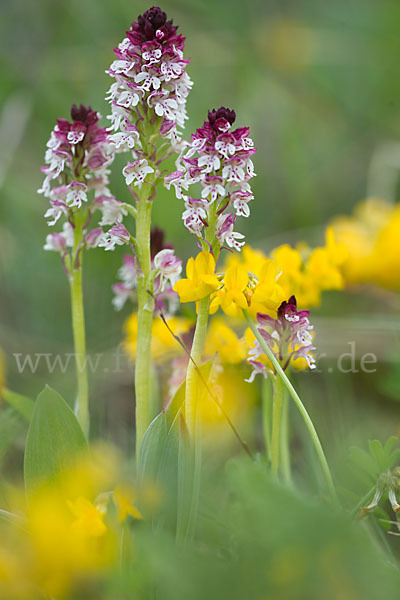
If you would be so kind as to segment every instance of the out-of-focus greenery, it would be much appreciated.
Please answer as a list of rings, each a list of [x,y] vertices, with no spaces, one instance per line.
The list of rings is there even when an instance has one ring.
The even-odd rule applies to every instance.
[[[367,528],[350,522],[347,518],[293,492],[274,485],[267,477],[264,469],[244,461],[233,461],[227,464],[225,471],[208,480],[208,504],[200,505],[196,543],[189,542],[184,548],[177,546],[167,531],[159,528],[150,533],[140,525],[132,533],[132,551],[135,557],[128,569],[116,581],[116,589],[120,593],[127,588],[139,594],[151,591],[158,597],[170,600],[189,598],[194,600],[230,598],[235,599],[250,598],[265,600],[341,599],[354,600],[361,598],[374,600],[378,597],[396,598],[399,581],[398,571],[384,562],[378,550],[370,541]]]
[[[307,0],[280,2],[257,0],[200,0],[188,2],[167,0],[162,5],[187,37],[185,54],[193,59],[188,70],[195,84],[188,101],[187,135],[203,122],[207,109],[223,104],[236,108],[239,125],[249,125],[258,150],[251,218],[240,225],[250,243],[265,245],[311,237],[318,242],[318,228],[339,212],[349,212],[365,194],[369,163],[377,144],[400,137],[400,83],[398,72],[400,5],[389,0],[356,2]],[[149,6],[144,2],[96,0],[3,0],[0,28],[2,51],[1,71],[0,156],[0,344],[6,352],[8,386],[34,398],[50,377],[44,363],[35,374],[17,371],[13,353],[72,352],[68,286],[57,255],[42,250],[48,229],[43,217],[47,202],[35,193],[43,178],[40,172],[46,142],[57,117],[67,116],[71,103],[87,103],[106,115],[109,110],[104,98],[111,79],[103,72],[113,59],[112,51],[136,16]],[[392,409],[398,406],[382,396],[382,365],[376,375],[339,373],[332,362],[333,374],[328,373],[329,358],[321,375],[299,375],[299,388],[304,393],[322,436],[328,438],[340,461],[345,459],[348,438],[356,443],[375,435],[384,437],[398,430],[398,421]],[[111,306],[111,288],[123,251],[108,253],[98,250],[87,254],[84,279],[89,352],[113,352],[121,338],[122,325],[127,312],[115,313]],[[94,418],[93,435],[103,426],[124,446],[132,444],[132,370],[126,367],[115,374],[112,359],[92,378],[91,399]],[[355,335],[346,321],[341,329],[317,327],[317,341],[323,350],[333,330],[336,336],[330,355],[348,350],[347,343],[362,331],[367,349],[385,360],[385,344],[398,338],[398,329],[387,326],[383,336],[367,319],[355,322]],[[155,222],[163,226],[183,257],[196,251],[181,222],[181,202],[162,189],[155,200]],[[344,318],[355,304],[338,293],[324,296],[323,313],[331,317]],[[57,368],[50,376],[53,384],[72,404],[75,385],[72,361],[65,375]],[[120,170],[123,158],[114,164],[111,188],[120,200],[129,198]],[[365,312],[375,309],[380,302],[356,297]]]

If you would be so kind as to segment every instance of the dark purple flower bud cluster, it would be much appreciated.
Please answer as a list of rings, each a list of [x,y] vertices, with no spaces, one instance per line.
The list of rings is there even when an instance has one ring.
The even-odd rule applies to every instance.
[[[191,137],[191,142],[186,144],[177,162],[178,170],[165,177],[165,184],[168,189],[173,185],[177,198],[184,199],[185,207],[182,218],[187,229],[199,238],[203,239],[205,228],[208,227],[211,213],[216,216],[215,232],[220,246],[226,245],[239,251],[244,244],[243,235],[233,230],[237,216],[249,216],[250,212],[248,204],[253,198],[249,181],[255,174],[251,157],[256,151],[253,142],[249,136],[249,127],[231,128],[236,118],[235,111],[222,107],[208,112],[208,118],[204,123]],[[189,187],[199,183],[200,198],[193,198],[193,192],[189,196]]]
[[[209,123],[213,129],[218,132],[225,131],[231,127],[236,119],[236,115],[235,111],[221,106],[218,110],[214,109],[212,111],[208,111],[208,119]]]
[[[295,296],[291,296],[288,301],[283,301],[277,311],[277,319],[272,318],[267,314],[257,313],[258,329],[260,334],[271,349],[284,370],[288,367],[291,361],[303,357],[307,362],[309,368],[314,369],[316,365],[312,352],[315,348],[312,343],[312,336],[311,332],[313,328],[309,323],[309,310],[297,310],[297,302]],[[254,369],[249,381],[252,381],[257,373],[267,374],[267,366],[258,360],[265,353],[257,339],[249,353],[248,361]]]
[[[167,21],[167,14],[158,7],[153,6],[142,15],[139,15],[137,22],[132,23],[131,29],[126,33],[133,43],[138,44],[148,41],[156,40],[160,42],[166,42],[171,38],[176,36],[176,32],[178,27],[173,25],[173,19]]]

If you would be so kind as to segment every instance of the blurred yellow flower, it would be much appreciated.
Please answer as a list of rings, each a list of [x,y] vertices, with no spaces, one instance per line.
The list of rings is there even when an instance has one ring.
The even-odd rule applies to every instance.
[[[151,349],[153,359],[157,362],[162,362],[183,353],[181,346],[176,341],[160,317],[155,316],[152,327],[152,342]],[[125,323],[125,330],[126,336],[123,343],[124,349],[129,357],[134,361],[136,357],[138,322],[137,313],[133,313]],[[189,331],[193,325],[193,320],[182,317],[169,317],[165,319],[174,334],[180,337]]]
[[[343,265],[348,255],[348,251],[343,243],[336,243],[334,231],[332,227],[328,227],[326,231],[326,243],[325,247],[319,247],[314,249],[309,256],[306,266],[306,271],[313,279],[317,281],[321,290],[338,289],[343,289],[345,285],[345,281],[342,273],[339,267]]]
[[[275,312],[287,295],[287,294],[280,284],[280,275],[276,262],[270,259],[265,259],[260,272],[259,281],[256,285],[251,297],[251,303],[252,313],[263,312],[270,314]]]
[[[22,520],[14,525],[0,521],[0,597],[18,600],[30,600],[39,597],[39,589],[45,597],[66,598],[77,583],[83,583],[101,575],[107,567],[114,565],[117,556],[120,533],[118,521],[110,516],[105,520],[108,503],[98,502],[97,496],[111,485],[118,474],[115,452],[108,446],[99,446],[91,452],[84,452],[75,464],[59,475],[55,480],[37,486],[26,504],[25,493],[12,490],[7,494],[9,509]]]
[[[217,445],[226,444],[229,440],[233,442],[234,438],[226,419],[225,412],[233,422],[240,425],[240,429],[243,433],[247,421],[251,416],[256,400],[256,389],[244,382],[244,374],[239,371],[237,367],[232,368],[226,367],[217,367],[209,383],[214,399],[210,395],[202,384],[198,383],[200,387],[197,406],[200,420],[203,426],[202,433],[207,439],[208,444]]]
[[[239,339],[234,330],[230,328],[223,317],[216,317],[211,320],[205,342],[205,347],[204,351],[206,355],[211,356],[217,353],[223,363],[238,364],[246,358],[245,344],[243,340]]]
[[[344,276],[347,284],[375,284],[391,290],[400,289],[400,206],[391,204],[381,199],[369,198],[355,208],[353,215],[336,217],[332,222],[332,227],[338,241],[346,247],[347,255],[343,267]]]
[[[195,258],[191,257],[188,261],[186,267],[187,279],[180,279],[172,288],[179,294],[181,303],[201,300],[217,289],[220,284],[218,279],[215,274],[215,260],[212,254],[206,251],[202,251]]]
[[[123,522],[129,515],[136,519],[141,519],[143,518],[141,513],[134,505],[136,501],[136,492],[133,486],[129,486],[125,484],[126,485],[118,485],[113,493],[113,498],[117,508],[119,521]]]
[[[225,273],[223,281],[223,287],[215,293],[212,297],[210,305],[210,313],[217,312],[219,305],[227,315],[234,316],[240,314],[241,310],[249,308],[245,291],[249,282],[249,276],[246,268],[239,264],[235,264],[228,267]]]
[[[74,501],[67,500],[67,505],[76,519],[72,522],[72,528],[80,535],[85,535],[97,537],[103,535],[107,529],[104,523],[104,512],[97,507],[85,497],[80,496]]]

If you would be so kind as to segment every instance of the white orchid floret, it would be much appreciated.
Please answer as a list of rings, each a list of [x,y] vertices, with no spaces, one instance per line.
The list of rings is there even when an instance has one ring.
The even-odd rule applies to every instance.
[[[128,299],[133,300],[133,293],[131,288],[127,287],[122,283],[115,283],[112,287],[113,293],[114,291],[114,296],[112,300],[112,304],[115,310],[120,311],[123,307]]]
[[[176,196],[179,199],[184,199],[187,197],[183,193],[183,191],[187,191],[189,186],[187,181],[184,176],[185,175],[184,171],[178,170],[166,175],[164,179],[164,183],[165,187],[169,190],[171,188],[171,184],[174,187]]]
[[[46,242],[44,246],[44,250],[49,251],[63,252],[66,248],[66,243],[65,236],[61,233],[51,233],[46,236]]]
[[[129,163],[124,167],[123,172],[127,185],[131,185],[132,183],[140,189],[142,186],[142,184],[145,180],[147,175],[154,172],[153,168],[149,166],[147,159],[138,159]]]
[[[206,176],[202,182],[203,189],[201,195],[203,199],[207,198],[209,197],[211,203],[216,201],[218,197],[222,198],[226,196],[226,188],[222,185],[223,181],[222,177],[215,175],[212,176]]]
[[[175,251],[172,249],[163,249],[156,254],[154,258],[154,266],[157,271],[159,271],[160,277],[160,291],[165,290],[165,283],[168,282],[172,288],[178,279],[182,270],[182,261],[175,256]]]
[[[155,71],[142,71],[136,75],[134,79],[135,83],[139,85],[140,89],[147,92],[151,90],[151,89],[155,90],[159,90],[161,86],[162,81],[157,75]]]
[[[226,161],[222,173],[223,178],[227,180],[227,182],[231,182],[240,183],[245,180],[245,169],[244,171],[245,164],[243,160],[233,157],[235,158],[230,159]]]
[[[241,190],[236,190],[231,195],[231,201],[233,206],[236,211],[236,215],[239,216],[249,217],[250,213],[250,209],[248,203],[255,198],[254,197],[253,194],[247,191]]]
[[[115,225],[107,232],[106,232],[97,245],[100,247],[104,247],[105,251],[114,250],[116,245],[124,245],[130,242],[130,234],[126,229],[123,224],[119,223],[120,224]]]
[[[135,260],[133,255],[126,254],[123,258],[123,262],[122,266],[118,269],[118,276],[126,287],[132,288],[136,285],[137,279],[137,272]]]
[[[151,93],[147,100],[147,104],[152,108],[153,108],[156,114],[161,117],[165,116],[168,119],[174,122],[178,119],[178,104],[176,100],[172,98],[167,94],[161,91],[159,92],[156,91]]]
[[[124,60],[118,59],[120,60],[116,60],[111,64],[108,72],[111,72],[117,74],[123,73],[125,75],[129,75],[131,71],[134,67],[135,65],[135,61],[131,60]]]
[[[115,97],[114,101],[117,106],[127,109],[134,107],[139,103],[140,99],[140,95],[136,91],[130,90],[121,90]]]
[[[99,224],[100,226],[113,225],[114,223],[118,223],[122,221],[124,216],[125,216],[129,213],[123,203],[115,199],[114,197],[101,196],[95,200],[97,207],[102,213],[102,218]]]
[[[86,184],[82,182],[76,181],[71,181],[67,186],[66,203],[71,207],[75,207],[80,208],[83,202],[87,202],[87,192],[88,188]]]

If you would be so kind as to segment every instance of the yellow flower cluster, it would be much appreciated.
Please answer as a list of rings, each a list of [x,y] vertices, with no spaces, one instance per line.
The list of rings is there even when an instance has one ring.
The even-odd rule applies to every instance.
[[[326,229],[325,246],[310,248],[304,243],[295,248],[286,244],[275,248],[268,256],[261,251],[245,246],[240,254],[230,254],[225,262],[223,274],[215,273],[216,263],[211,253],[202,250],[195,258],[189,258],[186,269],[186,277],[179,280],[174,287],[182,302],[196,302],[210,295],[210,314],[214,313],[220,308],[231,319],[227,321],[220,317],[211,320],[205,343],[205,355],[210,356],[218,353],[223,363],[237,364],[245,360],[249,348],[255,340],[249,332],[241,339],[230,326],[233,319],[242,317],[242,309],[247,309],[254,319],[259,311],[276,317],[276,312],[281,303],[292,295],[296,296],[299,306],[307,308],[320,304],[322,290],[343,289],[345,282],[342,272],[342,266],[348,259],[348,251],[345,244],[336,242],[333,228]],[[182,355],[183,351],[161,319],[157,317],[153,321],[152,342],[152,356],[157,363]],[[136,355],[137,325],[137,316],[135,312],[126,322],[124,348],[128,355],[134,360]],[[184,317],[168,317],[167,322],[174,334],[181,337],[193,327],[194,321]],[[298,359],[295,366],[301,367],[305,361]]]
[[[283,300],[295,294],[299,305],[306,307],[320,305],[322,290],[343,289],[345,283],[342,273],[342,265],[346,261],[348,253],[346,246],[336,241],[333,229],[329,227],[326,232],[325,245],[313,249],[304,244],[295,249],[286,244],[278,247],[271,252],[269,256],[246,245],[241,254],[230,255],[226,262],[224,275],[215,275],[215,260],[209,252],[201,251],[195,259],[191,257],[187,264],[187,278],[179,280],[173,288],[179,294],[181,302],[197,301],[211,294],[210,313],[216,312],[220,306],[228,316],[240,316],[242,309],[248,309],[251,314],[262,312],[273,315]]]
[[[325,238],[325,245],[320,247],[312,248],[303,243],[294,248],[287,244],[282,245],[276,248],[267,256],[259,250],[254,250],[248,246],[244,247],[241,255],[231,255],[227,261],[227,270],[237,265],[241,265],[248,272],[254,274],[257,282],[249,294],[249,306],[251,315],[261,311],[275,317],[275,311],[283,300],[287,300],[291,295],[295,295],[299,306],[306,308],[319,305],[321,301],[321,293],[326,290],[343,289],[345,284],[342,272],[342,266],[347,257],[347,250],[344,245],[336,242],[335,236],[332,228],[327,228]]]
[[[356,284],[373,283],[391,290],[400,289],[400,205],[391,204],[381,199],[369,198],[357,206],[353,215],[337,217],[333,220],[332,224],[337,240],[347,248],[348,252],[343,268],[346,284]]]
[[[71,592],[77,582],[88,581],[101,575],[104,569],[115,564],[118,558],[118,544],[121,533],[119,524],[129,515],[141,519],[141,514],[133,504],[135,495],[130,485],[116,486],[114,492],[103,492],[115,484],[115,474],[117,469],[116,456],[112,449],[103,447],[82,455],[75,465],[68,469],[52,482],[38,486],[30,496],[27,505],[23,492],[14,489],[8,491],[11,521],[2,520],[0,528],[0,598],[27,600],[38,597],[38,589],[47,597],[63,598]]]

